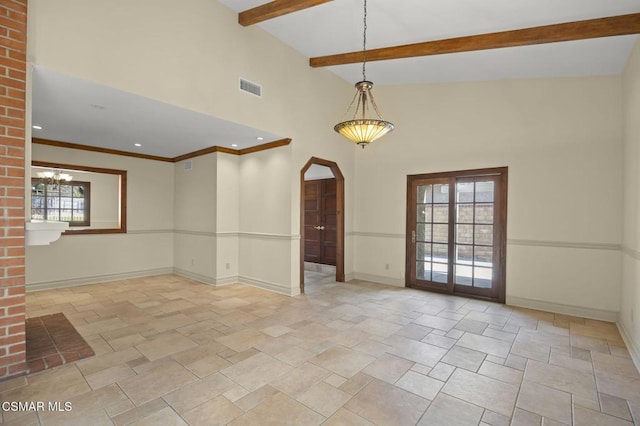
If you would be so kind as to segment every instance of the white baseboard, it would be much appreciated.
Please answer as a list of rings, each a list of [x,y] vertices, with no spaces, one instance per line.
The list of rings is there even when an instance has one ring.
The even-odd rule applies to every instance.
[[[351,274],[351,279],[356,279],[366,281],[398,287],[405,287],[405,283],[404,279],[400,279],[370,274],[355,272]]]
[[[218,285],[215,278],[208,276],[196,273],[179,268],[173,268],[173,274],[189,279],[202,283],[214,286]]]
[[[248,284],[253,286],[271,291],[277,293],[289,296],[295,296],[300,294],[299,286],[294,289],[284,287],[278,284],[254,278],[250,277],[243,276],[239,276],[238,279],[240,283]]]
[[[624,324],[619,320],[616,324],[626,346],[635,365],[639,373],[640,371],[640,342],[636,342],[631,335],[624,326]]]
[[[617,322],[619,312],[569,305],[561,304],[550,302],[511,296],[507,295],[507,305],[520,307],[561,314],[574,316],[598,320],[610,322]]]
[[[146,270],[112,274],[96,275],[94,276],[54,281],[31,283],[27,283],[24,288],[27,292],[79,286],[86,285],[136,278],[161,275],[172,275],[174,272],[174,268],[158,268]]]
[[[345,282],[348,282],[356,278],[354,273],[347,273],[349,274],[345,274]]]

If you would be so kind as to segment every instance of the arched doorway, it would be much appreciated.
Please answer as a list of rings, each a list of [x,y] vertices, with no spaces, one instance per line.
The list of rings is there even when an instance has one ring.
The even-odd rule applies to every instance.
[[[305,186],[305,173],[314,165],[323,166],[330,169],[335,179],[335,193],[336,197],[335,201],[336,205],[335,214],[335,227],[336,231],[335,240],[336,281],[341,282],[345,281],[344,272],[344,177],[338,166],[335,162],[314,157],[312,157],[301,170],[300,186],[301,190],[300,203],[300,233],[301,237],[300,242],[300,291],[304,294],[305,273],[304,269],[306,232],[308,227],[305,223],[305,201],[307,197]]]

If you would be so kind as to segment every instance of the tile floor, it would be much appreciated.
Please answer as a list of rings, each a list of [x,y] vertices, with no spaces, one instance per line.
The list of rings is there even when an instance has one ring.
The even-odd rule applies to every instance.
[[[70,403],[72,410],[2,411],[2,422],[11,425],[111,425],[218,424],[247,425],[528,425],[629,425],[640,421],[640,378],[614,324],[357,281],[346,284],[309,282],[306,295],[290,298],[245,285],[234,285],[216,288],[174,276],[160,276],[27,294],[28,315],[32,317],[63,312],[96,352],[95,356],[36,374],[0,382],[0,400]]]

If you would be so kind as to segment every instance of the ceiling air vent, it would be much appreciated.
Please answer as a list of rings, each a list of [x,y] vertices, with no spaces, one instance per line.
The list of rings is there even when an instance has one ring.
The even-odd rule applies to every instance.
[[[240,90],[251,94],[258,97],[261,97],[262,89],[261,85],[254,83],[243,78],[240,78]]]

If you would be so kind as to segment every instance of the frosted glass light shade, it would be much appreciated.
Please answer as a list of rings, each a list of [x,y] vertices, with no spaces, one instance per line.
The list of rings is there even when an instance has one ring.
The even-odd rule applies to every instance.
[[[392,123],[383,120],[373,119],[355,119],[339,123],[334,126],[334,130],[353,142],[354,142],[364,147],[367,144],[383,136],[395,128]]]

